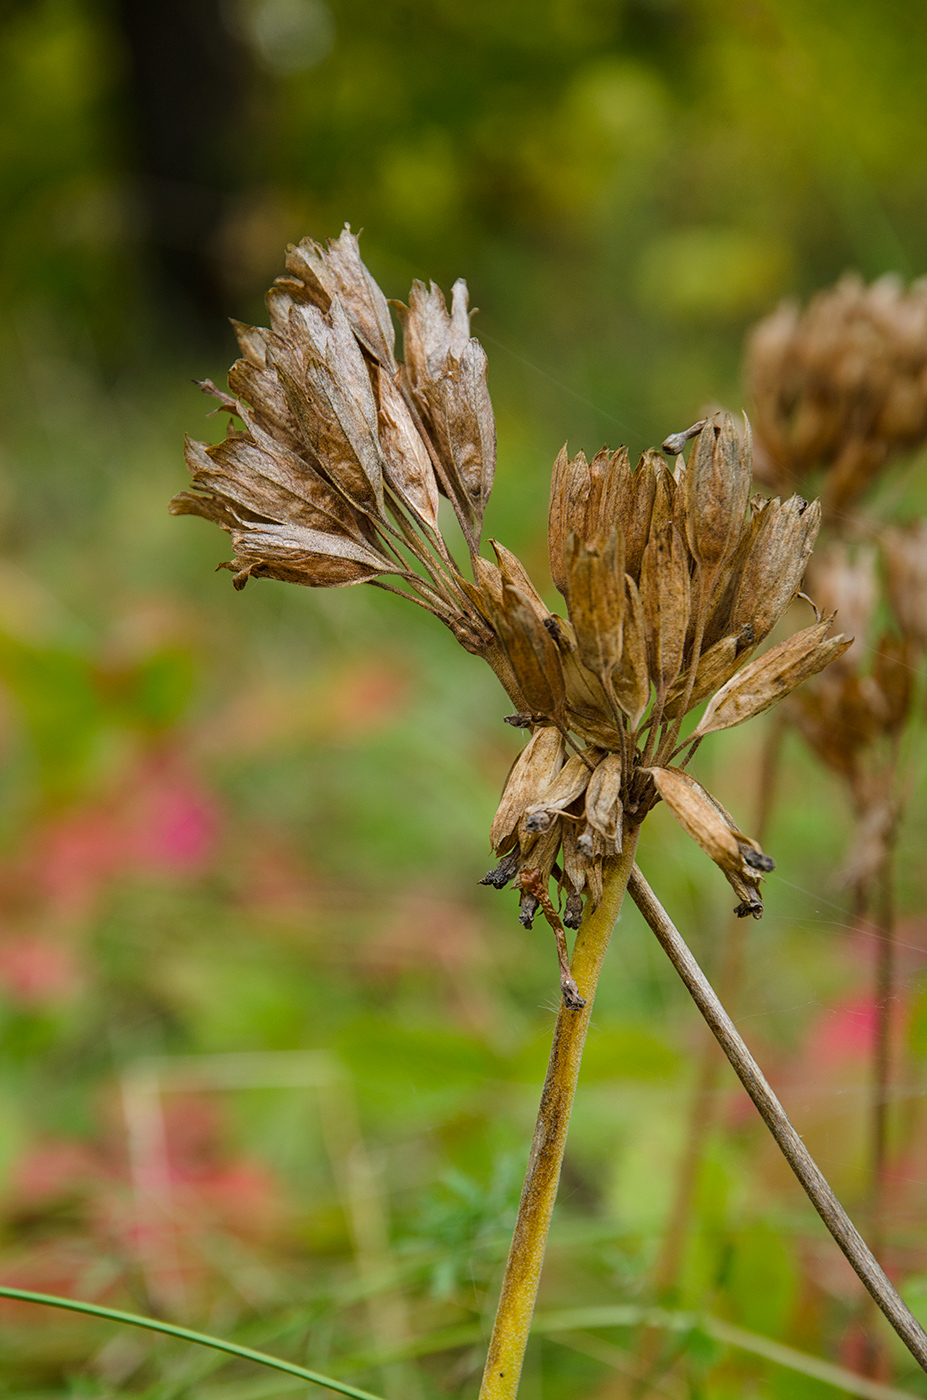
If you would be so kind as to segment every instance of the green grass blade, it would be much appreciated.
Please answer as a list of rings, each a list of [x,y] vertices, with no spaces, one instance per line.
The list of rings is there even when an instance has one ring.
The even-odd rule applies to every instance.
[[[232,1342],[167,1322],[86,1302],[29,1290],[0,1286],[0,1297],[50,1306],[152,1331],[214,1349],[288,1374],[358,1400],[382,1400],[369,1392],[270,1355]]]

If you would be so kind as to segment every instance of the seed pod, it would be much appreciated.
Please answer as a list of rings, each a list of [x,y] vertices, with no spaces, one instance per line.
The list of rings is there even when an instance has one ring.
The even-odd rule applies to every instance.
[[[564,679],[558,648],[551,634],[539,618],[530,599],[518,588],[506,585],[503,590],[503,605],[494,618],[496,629],[504,645],[530,713],[545,717],[558,717],[562,712],[565,695]]]
[[[586,515],[587,542],[594,543],[608,536],[614,527],[622,531],[626,504],[630,499],[633,477],[626,447],[623,446],[609,456],[607,468],[599,480],[598,494],[590,493]]]
[[[623,539],[614,528],[601,546],[588,546],[573,533],[569,537],[566,550],[567,593],[579,657],[582,663],[606,683],[621,654],[624,595]]]
[[[830,616],[796,634],[747,665],[720,689],[711,700],[699,725],[692,735],[693,739],[734,726],[765,711],[787,695],[806,679],[817,673],[848,649],[853,641],[841,635],[827,640],[826,633],[834,619]]]
[[[566,574],[564,556],[567,538],[572,531],[585,538],[586,509],[591,483],[589,468],[582,451],[571,460],[564,445],[554,464],[551,487],[548,536],[550,568],[553,581],[558,590],[566,597]]]
[[[452,308],[449,315],[443,292],[433,281],[427,288],[419,279],[413,282],[407,307],[396,301],[392,302],[403,330],[403,355],[409,378],[414,388],[419,389],[443,374],[449,357],[460,359],[470,338],[467,284],[459,278],[452,288]]]
[[[503,587],[511,586],[517,589],[527,598],[538,617],[543,621],[552,616],[534,586],[526,570],[514,553],[493,539],[490,543],[496,555]]]
[[[624,619],[622,656],[611,677],[613,692],[618,705],[627,718],[632,730],[636,730],[650,702],[651,694],[650,675],[647,658],[646,623],[638,589],[630,575],[626,575],[626,602]]]
[[[389,371],[395,371],[394,346],[395,336],[386,298],[360,257],[357,237],[347,224],[338,239],[328,240],[327,249],[307,237],[288,249],[286,259],[288,278],[277,280],[292,291],[298,290],[324,312],[328,312],[332,299],[336,296],[341,300],[357,337],[372,356]]]
[[[553,727],[542,727],[537,730],[518,756],[510,772],[491,828],[490,839],[493,849],[500,855],[510,850],[514,843],[516,830],[527,806],[538,799],[563,765],[564,753],[564,742],[560,733]]]
[[[622,770],[621,757],[617,754],[608,754],[598,763],[589,780],[586,792],[585,813],[587,822],[610,844],[613,850],[620,853],[622,848],[622,820],[623,812],[621,800]]]
[[[601,755],[600,751],[593,749],[584,755],[576,754],[571,756],[548,785],[541,798],[526,807],[523,822],[525,832],[535,834],[547,831],[555,817],[568,809],[585,792],[590,779],[590,762],[595,762]]]
[[[690,606],[688,560],[682,541],[674,526],[670,525],[663,533],[652,537],[644,553],[640,579],[640,594],[646,625],[647,646],[650,673],[660,695],[664,695],[681,668]]]
[[[687,524],[688,540],[693,556],[711,573],[733,554],[743,530],[751,482],[751,448],[748,428],[743,446],[739,443],[731,414],[725,414],[720,424],[712,420],[699,435],[686,467]]]
[[[402,498],[433,531],[438,529],[438,486],[427,449],[404,400],[391,375],[379,367],[377,381],[379,408],[378,425],[388,479]]]
[[[743,835],[721,805],[689,774],[679,769],[653,768],[644,771],[649,773],[657,790],[678,822],[686,832],[726,874],[754,881],[759,878],[758,872],[771,870],[775,863],[761,851],[757,843]]]
[[[820,526],[821,507],[819,502],[809,504],[797,495],[767,507],[758,518],[759,524],[750,553],[744,565],[730,621],[730,631],[737,632],[746,625],[751,625],[757,645],[768,635],[788,607],[799,588]]]
[[[620,521],[625,538],[626,570],[636,582],[638,578],[644,551],[648,540],[656,490],[657,464],[665,470],[665,465],[658,453],[648,451],[642,457],[631,479],[631,491],[623,503]]]
[[[744,662],[746,652],[753,649],[752,634],[746,637],[742,635],[724,637],[701,655],[688,704],[687,710],[693,709],[727,681]],[[688,677],[684,674],[673,683],[668,692],[663,710],[664,718],[675,719],[679,717]]]
[[[234,573],[234,585],[238,590],[244,587],[249,577],[264,577],[316,587],[339,587],[367,581],[379,574],[399,572],[399,566],[359,542],[297,526],[260,523],[230,530],[235,556],[232,562],[223,566]]]

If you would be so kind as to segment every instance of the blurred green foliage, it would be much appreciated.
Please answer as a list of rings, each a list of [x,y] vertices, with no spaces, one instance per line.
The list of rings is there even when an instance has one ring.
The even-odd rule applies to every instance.
[[[167,1311],[409,1400],[474,1392],[557,1004],[553,947],[517,926],[514,897],[479,889],[496,795],[518,745],[493,679],[426,618],[369,589],[313,594],[266,583],[232,594],[216,532],[166,516],[166,500],[182,483],[181,432],[218,433],[188,375],[224,372],[223,327],[206,349],[160,315],[147,279],[125,113],[127,64],[112,10],[90,0],[40,0],[4,6],[0,28],[3,370],[0,376],[0,1272],[4,1281]],[[489,525],[544,580],[548,468],[560,443],[648,445],[689,422],[707,400],[737,405],[742,330],[783,293],[806,293],[844,271],[927,271],[926,16],[906,4],[658,0],[362,4],[357,0],[230,0],[225,14],[252,67],[236,180],[213,253],[233,312],[255,318],[286,241],[363,225],[365,257],[391,296],[405,296],[411,277],[467,278],[488,352],[500,434],[500,472]],[[541,1306],[646,1305],[685,1128],[701,1031],[681,989],[634,912],[618,925],[589,1043]],[[850,824],[840,791],[791,738],[769,843],[778,861],[763,923],[750,928],[739,1021],[839,1193],[858,1211],[865,1180],[863,1113],[871,940],[855,930],[836,878]],[[739,1092],[727,1079],[697,1188],[698,1220],[671,1303],[858,1366],[858,1292]],[[9,1396],[272,1397],[289,1384],[174,1345],[12,1307],[0,1309]],[[140,1058],[319,1051],[344,1067],[385,1238],[356,1253],[357,1143],[327,1133],[314,1089],[271,1085],[162,1095],[168,1205],[152,1220],[131,1162],[121,1093]],[[902,1076],[892,1261],[919,1312],[927,1307],[924,1081],[924,801],[919,795],[902,846],[902,1000],[911,1013]],[[710,971],[729,901],[720,877],[659,809],[645,828],[640,859]],[[822,1396],[834,1390],[688,1329],[667,1340],[668,1393],[691,1397]],[[525,1377],[524,1400],[619,1397],[627,1379],[567,1334],[538,1336]],[[720,798],[750,821],[763,726],[705,747],[698,760]],[[922,462],[887,483],[898,511],[921,506]],[[636,1332],[629,1326],[593,1331],[630,1361]],[[382,1355],[387,1324],[400,1351],[404,1328],[417,1363]],[[895,1383],[927,1393],[896,1349]]]

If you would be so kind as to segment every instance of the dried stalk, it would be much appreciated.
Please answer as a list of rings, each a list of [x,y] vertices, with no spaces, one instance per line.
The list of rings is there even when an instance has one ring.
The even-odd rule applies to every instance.
[[[706,1036],[701,1050],[683,1152],[679,1165],[675,1195],[653,1277],[657,1298],[669,1296],[676,1286],[691,1227],[691,1220],[703,1147],[712,1128],[715,1115],[715,1089],[719,1066],[713,1040]],[[785,728],[785,717],[779,712],[768,729],[761,753],[756,810],[753,825],[757,841],[763,846],[767,838],[778,775]],[[741,987],[746,929],[744,921],[735,915],[727,923],[722,946],[718,977],[721,1000],[727,1005],[735,1004]]]
[[[605,881],[602,900],[595,910],[588,909],[577,935],[570,969],[586,1006],[574,1010],[561,1003],[518,1214],[507,1262],[480,1392],[480,1400],[514,1400],[517,1392],[540,1279],[549,1228],[559,1182],[571,1110],[598,980],[614,924],[620,911],[636,851],[639,827],[625,832],[623,853],[614,862]]]
[[[927,1372],[927,1334],[904,1303],[845,1212],[790,1120],[678,930],[665,912],[638,867],[634,866],[628,881],[629,892],[672,963],[820,1217],[863,1284],[919,1365]]]

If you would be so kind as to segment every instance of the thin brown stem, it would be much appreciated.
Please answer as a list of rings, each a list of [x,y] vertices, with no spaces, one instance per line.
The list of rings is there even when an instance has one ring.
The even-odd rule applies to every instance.
[[[607,872],[602,899],[597,909],[588,909],[577,935],[570,970],[585,1004],[581,1009],[560,1008],[514,1234],[509,1252],[480,1393],[480,1400],[515,1400],[541,1275],[548,1233],[558,1187],[569,1121],[598,980],[613,927],[622,903],[637,844],[638,827],[625,832],[624,850]]]
[[[790,1120],[678,930],[677,930],[636,865],[630,873],[628,888],[635,903],[660,942],[818,1214],[869,1293],[921,1368],[927,1371],[927,1334],[902,1300],[844,1210]]]

